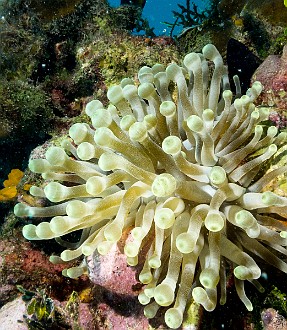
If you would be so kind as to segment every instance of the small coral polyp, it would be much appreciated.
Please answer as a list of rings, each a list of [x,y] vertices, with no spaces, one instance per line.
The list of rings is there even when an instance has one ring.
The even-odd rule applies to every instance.
[[[261,289],[257,281],[262,272],[253,258],[254,254],[287,274],[287,264],[277,256],[277,252],[287,254],[287,228],[282,222],[275,219],[270,214],[286,215],[287,199],[270,192],[260,192],[270,181],[286,172],[287,165],[263,175],[259,173],[264,162],[268,161],[287,140],[287,133],[279,132],[275,126],[266,128],[259,123],[268,118],[268,111],[264,108],[256,108],[254,102],[262,90],[262,85],[256,81],[245,95],[241,96],[238,78],[234,78],[237,88],[236,98],[231,94],[227,72],[221,56],[212,44],[204,46],[202,54],[192,53],[185,56],[182,67],[172,62],[167,68],[160,64],[139,69],[137,84],[130,79],[123,79],[120,85],[109,88],[107,95],[110,104],[105,108],[100,101],[94,100],[87,104],[86,113],[91,119],[91,126],[85,123],[74,124],[69,130],[70,140],[65,140],[61,147],[52,147],[47,150],[45,159],[34,159],[29,162],[30,171],[41,174],[49,182],[44,188],[32,187],[30,191],[32,195],[44,197],[55,204],[44,208],[32,207],[22,204],[16,204],[15,214],[22,217],[52,217],[51,221],[25,225],[22,232],[28,240],[44,240],[56,238],[63,246],[70,247],[60,236],[82,229],[82,236],[78,243],[62,252],[60,258],[52,255],[51,262],[66,261],[95,253],[106,254],[121,238],[124,231],[133,228],[124,248],[128,264],[134,266],[138,264],[138,256],[144,246],[148,251],[138,278],[145,286],[138,300],[145,305],[144,314],[149,318],[153,318],[161,306],[168,307],[165,313],[165,322],[171,329],[181,326],[187,302],[191,297],[208,311],[215,310],[219,294],[221,305],[226,302],[226,271],[233,269],[236,292],[249,311],[253,306],[243,289],[245,279]],[[64,270],[64,275],[74,278],[86,271],[85,265]]]

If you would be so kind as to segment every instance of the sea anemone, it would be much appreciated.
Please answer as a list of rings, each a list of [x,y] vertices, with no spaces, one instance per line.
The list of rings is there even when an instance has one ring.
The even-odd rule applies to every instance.
[[[30,170],[43,176],[49,183],[43,188],[32,186],[29,192],[35,196],[46,197],[53,205],[41,208],[19,204],[15,205],[15,215],[23,217],[54,217],[48,222],[42,222],[37,225],[29,224],[23,227],[23,236],[30,240],[45,240],[54,238],[65,246],[70,246],[60,237],[74,231],[83,230],[79,242],[61,253],[60,258],[52,255],[51,262],[66,261],[95,253],[106,254],[121,238],[124,231],[132,228],[124,249],[128,264],[134,266],[139,263],[139,254],[145,246],[147,251],[138,280],[145,285],[138,301],[145,305],[144,313],[149,318],[153,318],[161,306],[168,307],[165,313],[165,322],[171,329],[181,326],[187,301],[191,297],[208,311],[215,310],[219,291],[221,305],[226,302],[226,272],[233,270],[237,294],[249,311],[253,308],[244,291],[245,279],[262,289],[257,280],[262,272],[253,257],[257,257],[287,273],[287,264],[277,256],[277,252],[287,255],[287,226],[269,214],[286,217],[287,198],[268,191],[261,193],[262,189],[277,176],[286,173],[287,165],[263,174],[264,163],[279,153],[278,149],[286,143],[287,135],[273,126],[267,128],[259,123],[268,118],[268,110],[262,107],[256,108],[254,102],[262,90],[261,82],[255,82],[245,95],[241,96],[239,79],[235,76],[236,96],[230,91],[228,75],[221,56],[215,47],[210,44],[203,47],[202,54],[192,53],[185,56],[182,67],[172,62],[167,68],[160,64],[139,69],[137,82],[127,78],[122,80],[121,84],[110,88],[107,94],[110,104],[105,108],[100,101],[94,100],[87,104],[86,113],[91,119],[91,126],[85,123],[74,124],[69,131],[70,139],[63,142],[62,147],[51,146],[46,153],[46,159],[32,159],[29,164]],[[64,270],[64,275],[74,278],[86,271],[86,266],[82,265]]]

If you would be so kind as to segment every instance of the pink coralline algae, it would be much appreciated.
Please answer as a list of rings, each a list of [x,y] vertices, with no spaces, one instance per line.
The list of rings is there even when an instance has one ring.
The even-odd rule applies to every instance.
[[[286,330],[287,328],[287,323],[286,319],[275,310],[272,308],[268,308],[268,309],[262,312],[261,316],[263,324],[263,329],[266,330]]]
[[[273,123],[276,127],[277,128],[283,128],[287,127],[287,117],[283,114],[278,113],[274,111],[272,112],[271,112],[269,116],[269,120],[273,122]]]
[[[29,242],[23,242],[23,240],[16,236],[15,238],[5,239],[3,238],[0,244],[0,305],[4,304],[17,294],[20,294],[15,285],[23,285],[26,289],[30,289],[34,290],[40,283],[44,288],[44,286],[52,288],[53,293],[57,291],[59,286],[64,286],[65,279],[61,276],[61,272],[65,266],[60,264],[54,265],[49,262],[49,258],[41,251],[32,246]],[[64,294],[62,290],[60,294]]]
[[[127,265],[126,256],[119,250],[117,246],[114,246],[113,250],[109,254],[104,256],[98,255],[88,258],[89,277],[92,282],[105,288],[112,291],[115,294],[128,295],[132,297],[138,295],[140,287],[142,287],[136,279],[136,268]]]
[[[282,56],[274,55],[268,56],[266,60],[262,63],[256,71],[253,77],[253,81],[259,80],[263,84],[264,88],[261,94],[257,100],[258,104],[261,104],[278,108],[279,109],[287,109],[287,45],[285,45]]]

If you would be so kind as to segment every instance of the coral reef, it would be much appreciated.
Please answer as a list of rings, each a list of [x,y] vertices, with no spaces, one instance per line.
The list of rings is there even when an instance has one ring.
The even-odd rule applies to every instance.
[[[264,87],[264,89],[260,96],[258,101],[261,104],[271,107],[275,107],[281,111],[287,109],[287,49],[287,45],[284,45],[282,56],[276,55],[272,55],[268,56],[265,60],[257,69],[252,77],[252,81],[260,80]]]
[[[62,302],[60,303],[57,299],[52,299],[43,291],[32,292],[20,287],[20,290],[23,294],[22,298],[19,297],[5,305],[0,311],[1,327],[4,329],[23,330],[50,329],[56,330],[69,329],[77,329],[81,330],[90,329],[99,329],[98,325],[93,314],[91,313],[87,304],[80,302],[79,298],[75,292],[72,293],[68,301]]]
[[[0,244],[1,249],[0,258],[0,268],[1,272],[0,281],[1,286],[0,295],[0,306],[2,306],[7,300],[15,295],[17,291],[16,284],[23,285],[31,290],[35,290],[35,287],[41,283],[42,288],[46,288],[53,287],[52,291],[54,296],[57,291],[57,286],[63,284],[63,277],[61,276],[61,272],[66,265],[51,265],[48,258],[43,251],[33,247],[30,243],[22,241],[22,238],[17,235],[17,231],[14,230],[15,237],[9,238],[2,238]],[[62,293],[58,292],[58,298],[64,293],[64,289]]]
[[[286,128],[287,126],[287,119],[286,115],[278,113],[279,112],[273,111],[271,113],[270,111],[269,119],[277,128],[282,129]]]
[[[282,1],[272,0],[247,0],[246,3],[245,10],[246,10],[255,14],[260,20],[267,21],[274,26],[280,27],[278,26],[286,27],[287,13],[286,8],[284,8],[284,5]]]
[[[133,38],[118,22],[123,20],[123,13],[109,6],[106,1],[98,0],[67,1],[61,1],[56,4],[54,10],[55,16],[49,17],[52,0],[44,4],[32,1],[28,7],[26,1],[15,1],[5,0],[0,2],[1,19],[0,30],[1,35],[0,88],[0,153],[5,156],[0,159],[0,182],[4,180],[11,168],[22,168],[26,166],[28,155],[35,146],[41,144],[48,138],[48,134],[55,135],[65,127],[70,126],[74,118],[80,115],[87,98],[95,93],[98,97],[112,83],[118,83],[124,75],[133,73],[142,65],[151,64],[166,56],[168,62],[177,59],[177,53],[175,47],[169,47],[171,43],[170,39],[165,42],[164,38],[160,38],[162,44],[155,40],[143,37]],[[127,11],[125,18],[130,24],[131,20]],[[4,205],[0,205],[1,214],[5,214]],[[89,57],[91,48],[94,54],[93,58]],[[61,13],[62,8],[67,12]],[[135,57],[135,53],[142,54]],[[108,52],[109,47],[113,52]]]
[[[32,85],[18,80],[12,81],[2,81],[0,88],[0,105],[1,127],[1,137],[0,144],[4,139],[5,137],[10,139],[10,143],[14,140],[19,140],[25,138],[32,139],[37,135],[41,134],[44,135],[48,128],[49,121],[53,118],[53,113],[47,95],[43,90]],[[10,134],[13,129],[13,138]]]
[[[191,21],[190,26],[186,26],[188,20],[184,20],[183,29],[181,33],[177,36],[178,46],[182,52],[199,51],[207,43],[213,43],[224,56],[228,41],[233,38],[241,42],[245,45],[257,56],[261,59],[265,59],[268,55],[281,52],[283,45],[281,42],[285,40],[284,31],[286,28],[286,18],[287,12],[282,2],[275,0],[270,1],[268,0],[261,1],[253,0],[228,1],[224,0],[211,0],[211,6],[204,12],[205,18],[199,19],[199,24],[195,24],[197,20],[196,12],[192,13],[194,22]],[[184,7],[185,12],[188,9]]]
[[[155,37],[154,28],[151,28],[147,19],[142,19],[142,9],[140,4],[132,4],[129,0],[129,4],[124,4],[117,8],[113,10],[112,17],[112,23],[117,29],[122,30],[134,31],[138,33],[140,32],[146,36],[151,37]]]
[[[32,75],[37,68],[38,62],[43,54],[44,38],[39,33],[38,35],[32,30],[30,17],[22,17],[21,22],[20,21],[15,24],[8,22],[1,7],[2,3],[1,2],[0,7],[2,17],[0,27],[1,44],[0,78],[9,80],[20,79],[25,80]],[[8,13],[6,17],[9,17]]]
[[[23,236],[30,240],[45,240],[54,238],[67,248],[59,257],[52,255],[50,259],[52,263],[65,262],[84,256],[90,256],[96,251],[105,256],[121,238],[126,230],[131,229],[124,248],[128,264],[132,266],[143,263],[138,279],[146,286],[139,296],[139,301],[145,306],[144,311],[147,318],[153,318],[161,306],[168,308],[165,313],[165,323],[172,328],[177,328],[182,324],[185,308],[190,295],[208,311],[214,310],[218,301],[217,288],[220,292],[220,304],[226,303],[226,273],[233,270],[236,291],[240,299],[250,312],[254,307],[244,292],[244,281],[249,281],[262,291],[262,287],[257,280],[262,273],[255,260],[255,256],[287,273],[287,264],[276,255],[276,251],[286,254],[287,233],[285,224],[269,214],[286,217],[287,198],[268,191],[261,192],[265,185],[287,170],[284,166],[266,174],[261,172],[262,164],[272,158],[286,141],[286,133],[279,133],[276,127],[265,128],[258,123],[268,118],[268,111],[265,107],[255,108],[254,102],[261,92],[263,86],[256,81],[244,96],[240,96],[240,84],[235,76],[237,97],[233,99],[226,70],[221,56],[215,47],[209,44],[203,48],[202,54],[190,53],[184,59],[184,68],[174,63],[166,67],[160,64],[141,68],[138,74],[138,86],[129,78],[123,79],[120,85],[110,87],[106,95],[110,102],[106,109],[99,100],[92,101],[86,105],[86,112],[91,120],[92,127],[84,123],[78,123],[69,128],[70,139],[64,140],[61,147],[51,147],[47,151],[44,159],[33,159],[28,163],[31,170],[50,182],[43,188],[34,186],[29,189],[33,196],[46,197],[53,205],[45,207],[33,207],[20,203],[15,206],[15,215],[22,217],[54,217],[49,221],[41,221],[38,225],[30,224],[23,227]],[[88,269],[85,259],[81,265],[64,269],[63,275],[74,278],[86,273]],[[62,236],[79,230],[83,230],[78,243],[69,243]],[[208,61],[213,61],[214,67],[210,83]]]
[[[270,308],[262,312],[262,316],[263,326],[264,330],[285,330],[287,327],[287,320],[282,317],[277,311],[272,308]]]
[[[141,9],[126,5],[111,9],[104,0],[47,1],[41,2],[21,0],[4,0],[0,2],[1,16],[0,33],[1,37],[0,138],[0,153],[5,156],[0,159],[0,182],[4,181],[12,168],[25,168],[28,156],[33,148],[52,134],[54,138],[33,152],[31,159],[44,158],[46,149],[54,143],[59,147],[62,140],[67,137],[67,127],[76,122],[85,122],[89,120],[86,114],[77,117],[94,94],[107,108],[109,100],[106,96],[107,88],[119,82],[124,76],[134,77],[138,86],[138,79],[134,75],[141,67],[159,62],[165,66],[171,62],[178,62],[180,57],[178,49],[184,53],[191,50],[199,51],[205,43],[214,42],[224,53],[230,36],[235,37],[263,58],[270,52],[280,54],[286,41],[285,21],[286,10],[275,1],[246,1],[250,4],[241,12],[243,1],[213,1],[213,7],[204,13],[194,10],[195,17],[185,16],[182,21],[186,25],[196,25],[192,30],[187,29],[177,41],[166,37],[154,37],[152,30],[141,17]],[[143,307],[135,302],[143,286],[138,279],[154,234],[154,224],[144,240],[137,267],[129,267],[125,265],[124,245],[133,240],[129,227],[124,229],[125,240],[117,242],[117,249],[112,248],[108,255],[91,255],[86,258],[87,263],[84,267],[93,282],[101,286],[81,290],[83,279],[87,281],[87,277],[83,276],[76,280],[65,280],[61,275],[62,268],[78,266],[79,260],[67,265],[50,265],[46,255],[61,253],[62,247],[51,241],[25,243],[18,235],[19,228],[25,223],[39,224],[43,219],[18,219],[10,212],[18,193],[18,201],[44,210],[53,204],[45,198],[28,194],[29,184],[45,186],[37,174],[26,171],[25,176],[18,185],[11,181],[9,190],[3,188],[0,192],[1,251],[0,256],[0,305],[4,304],[19,295],[14,284],[21,284],[32,290],[51,288],[53,300],[67,300],[73,289],[79,291],[79,295],[89,302],[89,306],[81,304],[85,313],[89,314],[91,306],[94,317],[87,317],[89,324],[83,327],[89,329],[96,327],[103,329],[121,324],[123,328],[145,327],[147,323],[142,314]],[[229,326],[227,318],[237,319],[252,315],[245,310],[243,303],[240,309],[230,274],[235,266],[228,262],[227,295],[233,301],[227,307],[241,316],[227,313],[225,307],[218,306],[216,313],[204,313],[204,324],[216,320]],[[263,137],[271,124],[278,128],[277,136],[286,126],[286,117],[283,111],[271,108],[269,122],[265,121]],[[287,196],[286,174],[282,174],[264,187],[265,191],[270,190],[281,196]],[[260,175],[270,166],[275,171],[286,164],[286,157],[277,156],[265,163]],[[255,309],[262,305],[264,294],[249,290],[250,284],[246,288]],[[170,81],[169,90],[173,102],[178,103],[177,85]],[[184,318],[189,326],[194,315],[192,306],[188,302]],[[161,308],[155,319],[149,321],[152,326],[162,323],[163,312],[167,309]],[[81,234],[81,229],[61,238],[67,240],[77,240]],[[144,31],[148,37],[136,37],[129,34],[131,29]],[[228,52],[232,58],[245,57],[236,44],[236,53]],[[280,314],[285,315],[273,301],[263,308],[273,307]],[[202,266],[198,262],[195,281],[197,286]],[[131,182],[123,182],[118,187],[128,189]],[[67,187],[77,186],[75,182],[62,182]],[[68,152],[69,157],[79,160],[78,155]],[[114,261],[114,267],[103,267],[107,260],[109,265]],[[163,167],[155,169],[157,175],[164,171]],[[270,79],[266,79],[264,94],[267,89]],[[80,201],[87,202],[91,197],[82,197]],[[253,156],[242,161],[241,165],[251,160]],[[145,1],[134,1],[141,7]],[[12,306],[9,312],[16,319]],[[267,282],[262,282],[268,293]],[[163,201],[156,197],[157,204]],[[162,278],[167,270],[162,269]],[[262,103],[258,97],[256,105]],[[260,319],[261,308],[256,319]],[[266,267],[263,261],[259,266]],[[72,141],[74,148],[78,144]],[[62,173],[66,169],[57,169]],[[256,302],[257,294],[261,298]]]
[[[12,301],[7,304],[0,310],[1,326],[4,329],[24,330],[28,330],[27,326],[24,322],[24,316],[26,309],[26,307],[24,301],[20,298],[19,298]]]
[[[108,86],[119,83],[123,77],[127,76],[132,77],[141,67],[146,65],[151,66],[156,63],[161,61],[165,65],[173,61],[177,61],[179,57],[178,52],[171,38],[147,38],[132,36],[124,31],[112,31],[110,20],[104,17],[102,18],[94,18],[93,27],[86,30],[88,37],[77,45],[77,49],[76,56],[78,65],[74,80],[81,79],[89,81],[94,81],[94,86],[97,92],[97,98],[102,97]]]
[[[37,144],[47,138],[51,122],[54,116],[50,102],[46,93],[40,88],[28,83],[16,79],[11,81],[2,80],[0,84],[0,151],[1,155],[0,164],[0,180],[2,181],[9,173],[10,169],[16,167],[21,168],[23,165],[23,159],[27,160],[30,152]]]

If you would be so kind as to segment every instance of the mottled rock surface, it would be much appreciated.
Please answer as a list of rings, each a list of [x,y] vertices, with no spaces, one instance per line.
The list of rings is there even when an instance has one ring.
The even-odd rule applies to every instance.
[[[0,330],[27,330],[28,328],[26,324],[24,323],[24,319],[23,314],[25,314],[26,308],[24,301],[20,298],[15,299],[15,300],[8,303],[0,309]]]
[[[287,44],[284,48],[283,53],[281,57],[277,55],[272,55],[268,56],[264,62],[260,65],[256,71],[253,76],[252,81],[260,81],[264,87],[263,91],[257,100],[258,104],[265,105],[271,107],[275,107],[279,109],[287,109]]]

